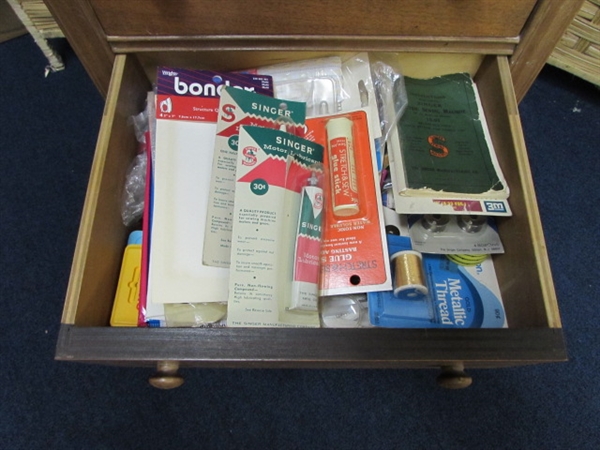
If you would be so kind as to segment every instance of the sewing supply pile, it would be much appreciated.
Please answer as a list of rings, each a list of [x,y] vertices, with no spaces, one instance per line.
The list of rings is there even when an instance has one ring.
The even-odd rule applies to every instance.
[[[495,220],[510,220],[509,191],[489,135],[476,84],[468,73],[454,73],[423,80],[402,75],[402,68],[379,59],[376,54],[360,53],[345,59],[335,56],[224,73],[175,67],[157,67],[154,91],[148,92],[146,109],[130,119],[139,143],[139,152],[127,173],[122,204],[123,222],[136,232],[126,249],[110,325],[115,326],[171,327],[325,327],[474,328],[507,326],[492,256],[504,252]]]

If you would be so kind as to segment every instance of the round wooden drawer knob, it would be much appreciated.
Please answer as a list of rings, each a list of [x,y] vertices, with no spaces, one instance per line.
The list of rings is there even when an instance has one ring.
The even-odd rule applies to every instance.
[[[442,367],[442,373],[438,376],[436,381],[438,385],[444,388],[451,389],[460,389],[468,387],[472,384],[472,377],[466,374],[464,370],[464,366],[462,365],[458,365],[446,366]]]
[[[149,383],[154,387],[161,389],[173,389],[181,386],[184,382],[183,377],[177,373],[179,368],[179,362],[175,361],[159,361],[157,364],[157,372],[149,378]]]

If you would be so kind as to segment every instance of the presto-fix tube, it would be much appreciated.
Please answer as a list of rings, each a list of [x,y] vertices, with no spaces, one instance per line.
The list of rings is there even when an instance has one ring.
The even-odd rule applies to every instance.
[[[340,217],[347,217],[355,215],[359,212],[359,201],[354,153],[353,130],[353,121],[345,117],[338,117],[329,120],[326,126],[329,157],[329,166],[331,185],[332,210],[334,215]]]
[[[300,208],[295,247],[293,275],[291,300],[288,309],[302,311],[318,311],[318,293],[320,250],[322,229],[323,191],[317,184],[317,179],[314,174],[309,180],[309,185],[303,187]]]

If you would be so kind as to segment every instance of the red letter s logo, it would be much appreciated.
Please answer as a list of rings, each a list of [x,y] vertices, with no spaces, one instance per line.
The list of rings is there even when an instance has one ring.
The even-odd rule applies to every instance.
[[[235,109],[236,109],[235,105],[230,104],[226,104],[222,106],[221,111],[222,109],[222,114],[221,119],[226,122],[233,122],[235,119]]]
[[[427,140],[430,145],[435,148],[429,148],[429,152],[433,157],[443,158],[449,155],[449,149],[445,146],[440,143],[436,142],[437,141],[445,142],[445,138],[443,136],[435,135],[430,135]]]

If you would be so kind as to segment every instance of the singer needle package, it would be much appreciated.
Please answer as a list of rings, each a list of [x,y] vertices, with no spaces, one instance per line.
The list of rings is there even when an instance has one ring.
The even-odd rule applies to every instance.
[[[219,99],[223,88],[227,86],[272,96],[271,77],[265,76],[159,67],[157,77],[156,116],[156,157],[154,171],[154,198],[149,269],[148,302],[157,303],[177,303],[222,302],[227,300],[229,272],[228,268],[207,266],[202,261],[204,234],[214,148]]]
[[[229,87],[223,90],[220,103],[214,154],[212,162],[212,172],[209,195],[207,220],[205,232],[203,263],[207,265],[228,268],[230,264],[232,220],[234,205],[236,164],[240,126],[246,125],[266,128],[281,129],[297,136],[303,136],[305,132],[304,126],[306,111],[305,103],[279,99]]]
[[[301,303],[294,299],[294,267],[297,236],[299,232],[298,221],[303,192],[309,179],[322,177],[323,147],[318,144],[279,130],[259,127],[243,126],[240,131],[237,165],[234,215],[232,235],[231,272],[229,288],[228,315],[228,327],[277,327],[282,326],[319,327],[320,323],[317,309],[293,312]]]

